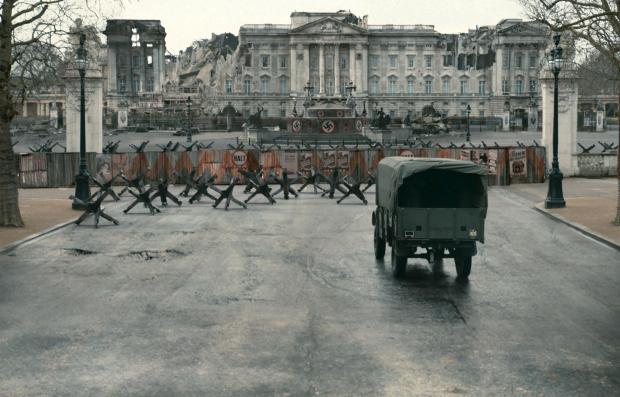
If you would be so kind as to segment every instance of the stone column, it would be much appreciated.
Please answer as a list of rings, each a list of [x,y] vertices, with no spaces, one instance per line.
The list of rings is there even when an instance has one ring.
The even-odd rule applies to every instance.
[[[304,48],[304,78],[303,85],[305,88],[306,84],[310,81],[310,58],[309,45],[305,43]]]
[[[558,155],[559,167],[565,177],[575,175],[578,170],[576,153],[577,130],[578,90],[576,72],[568,70],[562,70],[559,75],[558,128]],[[553,140],[554,84],[553,74],[548,70],[543,70],[540,77],[543,106],[543,119],[542,140],[546,149],[547,169],[551,168],[553,154],[552,147]]]
[[[107,92],[111,94],[117,92],[117,72],[116,53],[116,49],[114,45],[109,43],[107,52],[108,58],[108,71],[107,76],[108,82]]]
[[[359,81],[356,80],[355,71],[355,49],[354,47],[351,43],[349,46],[349,78],[350,82],[354,82],[354,84],[359,84]],[[361,85],[360,87],[360,92],[361,90]]]
[[[152,51],[153,73],[153,92],[161,92],[161,85],[162,83],[160,79],[160,69],[161,71],[160,62],[160,56],[159,47],[153,47]]]
[[[362,91],[367,94],[368,88],[368,47],[363,45],[361,46],[362,54],[362,74],[361,78],[362,86]]]
[[[103,77],[100,68],[91,61],[91,68],[86,71],[85,82],[85,125],[86,152],[91,152],[102,153],[103,102]],[[80,78],[77,69],[68,69],[65,75],[66,85],[66,152],[79,152],[80,146]]]
[[[290,94],[296,94],[298,89],[297,86],[297,55],[296,44],[292,44],[290,50],[290,63],[289,61],[290,69]]]
[[[324,44],[320,44],[319,47],[319,80],[319,95],[324,95],[325,91],[325,71],[324,50]]]
[[[339,96],[341,95],[340,88],[340,58],[339,45],[337,42],[334,46],[335,50],[334,59],[334,82],[335,86],[334,93],[335,96]]]

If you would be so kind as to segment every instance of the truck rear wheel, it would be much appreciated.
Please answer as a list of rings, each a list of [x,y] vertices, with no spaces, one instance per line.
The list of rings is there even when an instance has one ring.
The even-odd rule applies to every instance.
[[[383,259],[385,255],[386,243],[385,239],[381,238],[379,234],[380,234],[379,227],[378,223],[375,224],[374,237],[374,249],[375,257],[378,261],[379,260]]]
[[[396,278],[400,278],[405,274],[407,262],[407,256],[400,256],[396,255],[395,251],[395,247],[393,245],[391,252],[391,261],[392,275]]]
[[[472,255],[459,255],[454,258],[457,275],[457,278],[463,279],[467,279],[470,274],[471,270],[472,260]]]

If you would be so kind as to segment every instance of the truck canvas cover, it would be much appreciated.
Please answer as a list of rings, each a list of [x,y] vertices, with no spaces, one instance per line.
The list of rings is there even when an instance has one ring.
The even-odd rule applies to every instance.
[[[469,161],[440,158],[416,158],[395,156],[382,159],[378,166],[376,195],[377,205],[386,208],[391,212],[394,212],[399,190],[407,178],[430,171],[448,171],[450,175],[461,174],[469,179],[473,177],[480,180],[480,185],[483,191],[479,191],[474,198],[476,204],[471,206],[486,208],[487,204],[486,195],[486,169]],[[446,180],[444,184],[449,185],[454,181]]]

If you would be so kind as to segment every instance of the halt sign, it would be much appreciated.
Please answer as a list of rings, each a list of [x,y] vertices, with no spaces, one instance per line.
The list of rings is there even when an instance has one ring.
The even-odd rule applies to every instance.
[[[235,151],[233,154],[233,160],[237,167],[242,167],[246,164],[247,160],[247,156],[246,152],[242,151]]]

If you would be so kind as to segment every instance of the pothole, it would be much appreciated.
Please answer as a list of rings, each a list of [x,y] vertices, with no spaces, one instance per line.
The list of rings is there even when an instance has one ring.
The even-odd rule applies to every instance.
[[[84,249],[76,248],[65,248],[64,251],[70,255],[74,256],[78,256],[95,255],[100,253],[98,252]]]
[[[131,251],[127,254],[122,256],[130,257],[141,260],[148,261],[155,259],[159,259],[163,260],[180,256],[185,256],[187,253],[174,249],[168,249],[166,250],[151,250]]]

